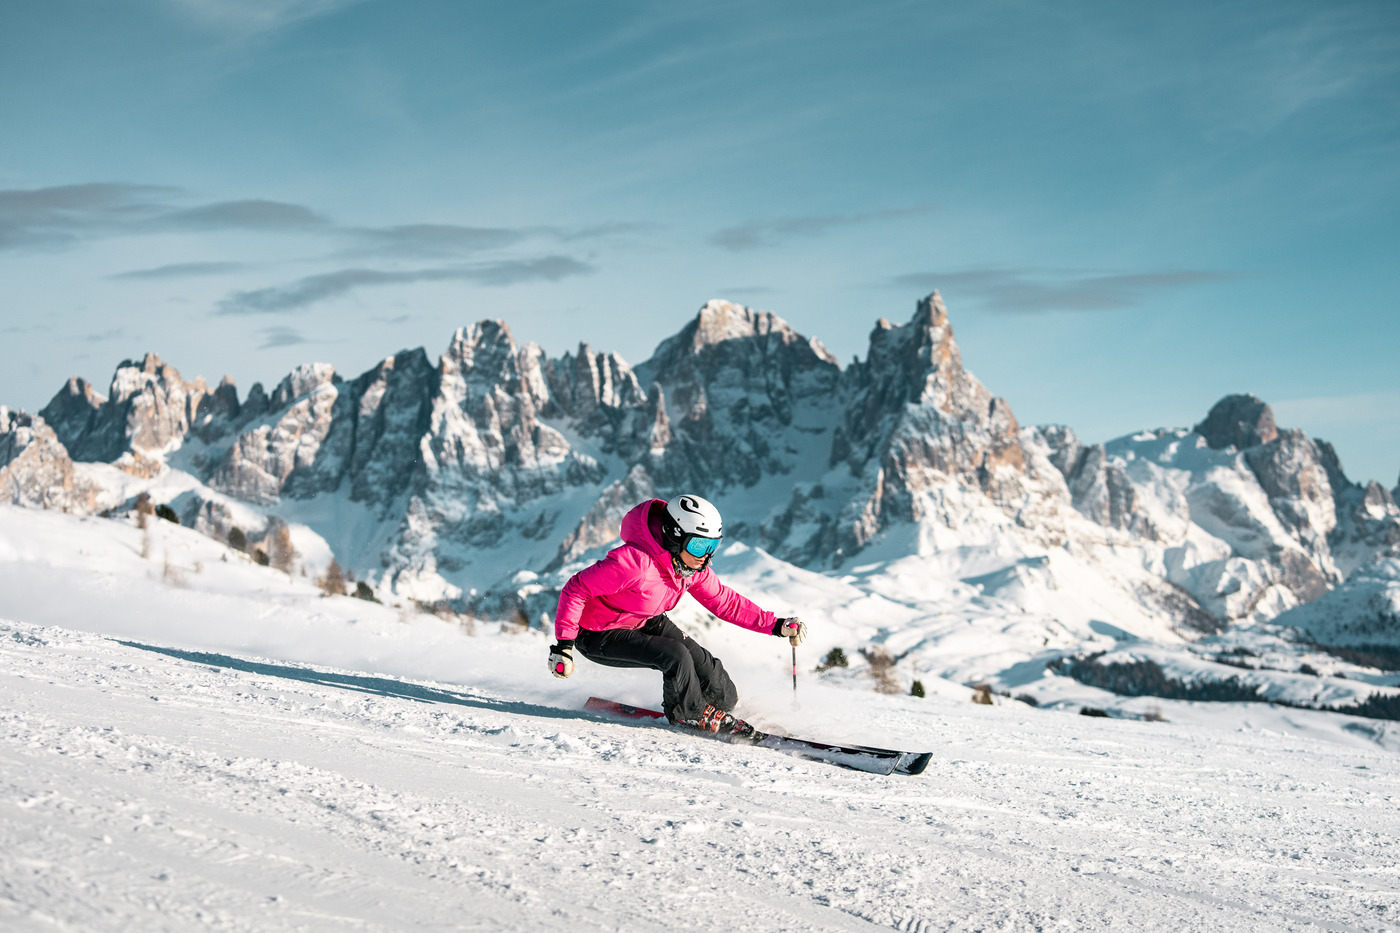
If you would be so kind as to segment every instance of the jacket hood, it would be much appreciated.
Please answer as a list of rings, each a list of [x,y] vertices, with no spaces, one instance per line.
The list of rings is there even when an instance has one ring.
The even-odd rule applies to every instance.
[[[659,540],[660,513],[666,506],[666,499],[650,499],[639,504],[625,515],[621,523],[621,537],[624,543],[640,548],[654,558],[663,568],[671,569],[672,557]],[[657,518],[654,524],[651,519],[654,513]]]

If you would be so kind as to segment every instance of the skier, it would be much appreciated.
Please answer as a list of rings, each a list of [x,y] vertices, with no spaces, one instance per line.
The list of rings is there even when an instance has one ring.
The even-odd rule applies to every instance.
[[[732,715],[738,693],[721,662],[677,627],[666,615],[687,591],[719,618],[743,628],[787,638],[794,647],[805,639],[807,626],[797,617],[778,618],[722,584],[708,565],[722,538],[722,519],[715,505],[696,495],[683,495],[669,501],[651,498],[630,510],[621,522],[622,545],[569,579],[561,592],[555,621],[556,641],[549,655],[550,671],[558,678],[568,678],[574,670],[573,650],[576,646],[584,657],[604,666],[651,668],[663,673],[663,710],[670,723],[737,738],[753,735],[753,728]]]

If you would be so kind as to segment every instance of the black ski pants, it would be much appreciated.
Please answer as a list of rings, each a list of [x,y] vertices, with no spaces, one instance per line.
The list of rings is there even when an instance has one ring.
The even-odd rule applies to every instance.
[[[670,721],[700,719],[706,706],[712,704],[725,711],[731,711],[737,703],[737,690],[720,661],[699,645],[663,614],[648,619],[639,629],[579,630],[575,645],[586,658],[601,665],[624,668],[638,667],[658,670],[663,673],[663,710]]]

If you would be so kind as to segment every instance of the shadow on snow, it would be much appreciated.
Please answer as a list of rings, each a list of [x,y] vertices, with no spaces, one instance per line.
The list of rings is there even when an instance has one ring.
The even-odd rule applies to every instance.
[[[223,654],[185,650],[116,639],[118,644],[214,668],[226,669],[393,698],[405,699],[423,703],[458,705],[504,713],[555,719],[580,719],[592,721],[613,721],[608,717],[590,713],[517,701],[503,700],[476,693],[425,686],[390,678],[356,674],[335,673],[304,666],[256,661]]]

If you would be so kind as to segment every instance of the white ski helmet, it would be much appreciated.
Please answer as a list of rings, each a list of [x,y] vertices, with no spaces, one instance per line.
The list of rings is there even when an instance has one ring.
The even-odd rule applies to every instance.
[[[679,496],[669,501],[666,506],[666,520],[663,524],[663,545],[679,558],[681,549],[689,550],[694,557],[707,557],[713,553],[723,535],[722,528],[722,518],[718,509],[709,501],[701,497],[687,494]]]
[[[716,538],[722,537],[722,517],[717,507],[702,497],[687,494],[679,496],[669,501],[666,508],[668,514],[675,523],[683,535],[698,535],[703,537]]]

